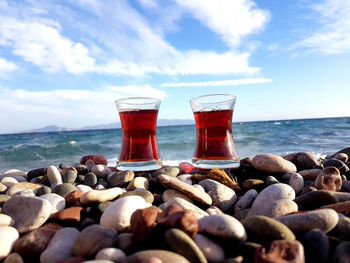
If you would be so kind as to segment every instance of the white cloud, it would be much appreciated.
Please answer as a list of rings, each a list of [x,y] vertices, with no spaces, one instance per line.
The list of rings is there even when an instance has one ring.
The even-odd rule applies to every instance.
[[[220,35],[223,41],[233,47],[235,47],[239,45],[244,37],[262,30],[264,26],[268,21],[270,16],[268,11],[260,9],[257,6],[252,0],[218,0],[214,1],[210,0],[175,0],[179,5],[193,14],[193,16],[210,29]]]
[[[102,88],[94,90],[67,90],[61,89],[41,91],[31,91],[20,89],[12,89],[0,88],[0,104],[2,108],[6,109],[6,114],[0,114],[0,123],[6,123],[6,127],[2,127],[0,133],[19,130],[25,127],[32,128],[36,126],[41,127],[46,125],[55,124],[74,128],[92,124],[96,122],[101,123],[117,122],[117,110],[114,101],[120,98],[134,96],[141,96],[152,97],[162,99],[166,98],[166,92],[161,90],[156,89],[148,85],[140,85],[136,86],[106,86]]]
[[[350,1],[338,0],[326,0],[322,3],[312,5],[311,8],[316,15],[313,16],[320,25],[320,27],[314,31],[311,35],[298,42],[292,47],[305,47],[314,52],[317,52],[325,54],[334,54],[346,52],[350,52]]]
[[[211,87],[228,86],[245,85],[254,84],[258,84],[270,82],[272,81],[271,79],[261,78],[248,78],[250,79],[245,79],[225,80],[217,81],[197,82],[190,82],[170,83],[165,83],[161,84],[161,87]]]
[[[16,70],[18,69],[18,67],[15,63],[7,61],[6,59],[0,57],[0,76],[1,76]]]
[[[33,64],[48,72],[54,73],[63,71],[73,74],[79,74],[92,72],[103,74],[142,76],[152,74],[185,75],[190,74],[223,74],[232,73],[237,74],[258,72],[259,68],[249,66],[250,51],[244,53],[238,52],[238,45],[244,37],[262,29],[268,19],[268,13],[258,8],[251,0],[228,1],[221,1],[213,7],[214,2],[206,1],[202,6],[198,0],[185,2],[177,1],[167,6],[163,6],[161,1],[149,0],[139,0],[142,6],[156,10],[160,16],[155,18],[158,23],[154,23],[141,14],[126,1],[111,1],[79,0],[81,1],[70,1],[70,5],[62,5],[50,2],[32,1],[16,6],[9,1],[0,12],[0,46],[4,46],[25,61]],[[174,28],[175,22],[180,20],[184,12],[191,12],[195,18],[217,34],[228,45],[227,51],[219,53],[213,50],[204,51],[196,50],[196,43],[190,50],[178,50],[174,44],[167,41],[164,35],[168,28]]]

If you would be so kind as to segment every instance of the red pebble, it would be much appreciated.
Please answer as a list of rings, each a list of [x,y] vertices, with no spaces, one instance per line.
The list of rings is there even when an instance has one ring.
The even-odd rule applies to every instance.
[[[86,155],[81,158],[80,163],[85,165],[86,161],[90,159],[97,165],[98,164],[99,164],[107,165],[107,160],[105,156],[103,155]]]
[[[53,214],[51,217],[53,220],[57,220],[63,222],[72,223],[76,223],[80,222],[81,218],[81,210],[82,212],[83,208],[78,206],[73,206],[60,211],[59,211]]]
[[[184,174],[188,174],[195,169],[197,168],[191,164],[187,162],[181,162],[179,165],[179,166],[181,172],[179,173]]]
[[[72,206],[80,206],[82,205],[80,201],[81,196],[85,193],[78,191],[80,190],[76,190],[66,195],[65,198],[66,203]]]

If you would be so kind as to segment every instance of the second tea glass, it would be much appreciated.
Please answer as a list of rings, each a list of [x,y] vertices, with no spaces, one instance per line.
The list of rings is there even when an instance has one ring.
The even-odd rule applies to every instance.
[[[196,127],[196,146],[192,162],[196,167],[205,169],[218,168],[234,168],[239,166],[239,158],[236,152],[232,132],[232,121],[233,111],[236,100],[235,96],[228,94],[213,94],[196,97],[190,100],[190,103],[194,114]]]
[[[156,134],[156,126],[158,113],[160,105],[160,100],[154,98],[142,97],[131,97],[117,100],[116,103],[120,118],[122,130],[122,143],[121,150],[117,164],[117,169],[120,170],[144,171],[151,170],[155,170],[161,168],[161,159],[159,153]]]

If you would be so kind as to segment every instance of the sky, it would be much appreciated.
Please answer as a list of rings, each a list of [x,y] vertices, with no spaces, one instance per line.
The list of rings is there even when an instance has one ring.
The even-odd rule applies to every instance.
[[[162,100],[158,118],[166,119],[194,119],[189,102],[191,98],[202,95],[220,93],[237,95],[233,121],[249,121],[350,116],[350,0],[287,0],[281,1],[259,0],[107,0],[69,0],[65,1],[37,0],[0,0],[0,133],[8,133],[55,125],[71,128],[110,123],[120,121],[114,101],[124,97],[144,96],[158,98]]]

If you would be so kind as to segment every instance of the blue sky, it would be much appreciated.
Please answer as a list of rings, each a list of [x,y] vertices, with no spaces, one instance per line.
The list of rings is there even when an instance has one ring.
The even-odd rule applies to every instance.
[[[21,131],[53,124],[71,128],[114,122],[119,120],[114,102],[117,98],[133,96],[149,96],[163,99],[158,118],[175,119],[193,119],[189,101],[192,97],[213,93],[229,93],[238,96],[233,120],[244,121],[343,116],[350,116],[349,96],[350,92],[350,0],[324,0],[320,1],[294,0],[277,1],[261,0],[136,0],[130,1],[96,0],[46,1],[35,0],[21,1],[0,0],[0,133]]]

